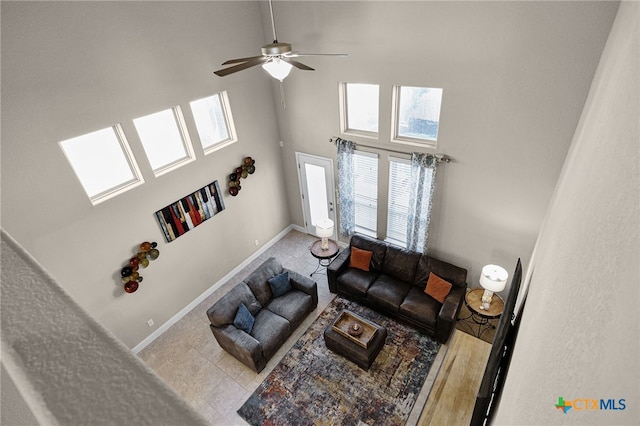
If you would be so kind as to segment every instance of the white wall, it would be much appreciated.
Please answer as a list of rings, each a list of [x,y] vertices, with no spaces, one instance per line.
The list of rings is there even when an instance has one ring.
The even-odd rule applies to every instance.
[[[638,78],[640,74],[640,3],[622,2],[592,85],[590,93],[555,193],[537,246],[530,289],[519,334],[496,422],[504,425],[575,424],[637,424],[640,417],[639,364],[640,320],[637,307],[639,298],[640,220],[640,86]],[[566,415],[553,407],[561,396],[566,400],[585,399],[626,399],[626,409],[622,411],[594,411],[571,409]]]
[[[274,4],[279,40],[292,42],[294,50],[305,52],[328,52],[349,53],[347,58],[301,57],[301,61],[317,69],[314,73],[294,70],[285,82],[287,109],[277,108],[283,142],[288,199],[294,224],[304,224],[294,160],[295,150],[335,159],[335,147],[328,143],[329,136],[339,136],[338,82],[375,83],[380,85],[380,140],[350,139],[383,147],[411,151],[412,147],[389,143],[392,85],[412,85],[444,88],[437,152],[448,154],[456,160],[439,168],[430,234],[430,253],[469,269],[468,284],[477,286],[482,265],[495,262],[512,271],[519,256],[526,266],[587,95],[588,89],[616,11],[617,3],[577,2],[278,2]],[[388,156],[382,151],[380,159],[380,214],[386,211]]]
[[[253,241],[267,242],[291,223],[283,188],[282,161],[269,77],[259,69],[222,78],[212,74],[226,58],[259,54],[259,46],[265,43],[258,2],[7,2],[2,1],[2,224],[61,284],[81,306],[132,348],[156,328],[148,328],[146,321],[152,318],[157,328],[259,248]],[[122,123],[146,181],[144,185],[94,207],[90,203],[57,144],[62,140],[117,124]],[[226,190],[226,178],[248,154],[256,159],[256,173],[247,179],[238,198],[225,195],[226,210],[171,243],[165,243],[153,212],[216,180]],[[182,105],[198,161],[155,179],[132,124],[132,119],[177,105]],[[227,89],[240,142],[205,157],[200,146],[188,102]],[[159,242],[160,257],[141,273],[144,280],[136,294],[124,294],[118,275],[139,244],[146,240]]]

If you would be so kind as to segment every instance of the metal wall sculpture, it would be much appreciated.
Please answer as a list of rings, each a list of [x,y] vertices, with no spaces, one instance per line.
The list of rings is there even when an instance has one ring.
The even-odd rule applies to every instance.
[[[169,205],[155,213],[165,236],[166,241],[170,242],[192,229],[221,211],[225,208],[218,182],[214,181],[191,194]]]

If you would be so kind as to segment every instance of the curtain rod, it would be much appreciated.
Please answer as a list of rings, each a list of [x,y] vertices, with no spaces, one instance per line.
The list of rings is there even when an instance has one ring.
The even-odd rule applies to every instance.
[[[394,150],[386,148],[367,145],[352,141],[355,145],[367,148],[380,150],[388,152],[406,155],[411,155],[411,153],[402,151]],[[435,158],[437,163],[450,163],[452,160],[452,158],[444,154],[425,154],[431,156]],[[330,143],[336,143],[342,140],[347,140],[339,137],[331,137],[329,140]]]

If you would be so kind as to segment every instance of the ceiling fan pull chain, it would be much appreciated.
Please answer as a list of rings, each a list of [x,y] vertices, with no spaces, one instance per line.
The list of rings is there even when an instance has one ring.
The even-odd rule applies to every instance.
[[[280,81],[280,87],[281,103],[284,110],[286,110],[287,109],[284,92],[284,88],[283,81]]]

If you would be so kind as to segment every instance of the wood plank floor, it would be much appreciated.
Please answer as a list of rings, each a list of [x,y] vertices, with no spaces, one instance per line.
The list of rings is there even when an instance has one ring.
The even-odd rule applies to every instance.
[[[435,425],[468,425],[471,419],[477,394],[491,348],[491,344],[463,332],[455,330],[448,349],[424,408],[418,422],[418,426]]]

